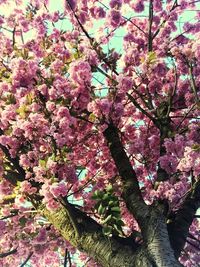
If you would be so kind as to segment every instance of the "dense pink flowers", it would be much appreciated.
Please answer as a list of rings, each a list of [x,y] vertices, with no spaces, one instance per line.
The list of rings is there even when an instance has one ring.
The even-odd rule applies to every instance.
[[[110,11],[109,16],[109,22],[111,26],[115,28],[119,26],[122,21],[122,17],[120,11],[114,9]]]
[[[50,188],[50,191],[55,198],[57,198],[61,196],[64,197],[67,195],[67,190],[68,192],[66,184],[63,182],[59,183],[56,184],[55,182]]]
[[[135,12],[140,12],[144,11],[144,1],[141,1],[137,0],[137,2],[136,0],[132,6],[132,7]]]
[[[47,241],[47,236],[46,229],[44,228],[40,228],[39,232],[35,240],[34,239],[34,244],[45,244]]]
[[[116,8],[116,9],[121,7],[122,5],[122,1],[120,0],[111,0],[109,4],[111,8]]]
[[[70,65],[70,67],[69,71],[72,81],[81,85],[86,85],[90,83],[91,79],[91,68],[87,61],[77,61]]]
[[[106,13],[102,7],[98,7],[94,6],[95,7],[91,7],[90,10],[92,17],[96,18],[97,19],[101,19],[105,17],[106,15]]]
[[[134,84],[132,79],[131,77],[119,76],[118,81],[118,86],[121,92],[124,93],[125,93],[132,89],[133,85]]]
[[[37,62],[36,62],[32,60],[26,61],[21,58],[16,58],[11,61],[11,67],[13,70],[12,76],[13,82],[13,86],[16,87],[26,87],[24,88],[30,87],[34,83],[33,79],[35,78],[36,72],[38,68]]]
[[[2,237],[6,229],[6,222],[2,220],[0,220],[0,236]]]
[[[133,215],[130,214],[123,199],[122,181],[109,150],[111,144],[106,142],[104,132],[111,122],[116,126],[121,143],[136,174],[144,201],[149,205],[159,200],[167,200],[171,211],[176,213],[189,191],[200,177],[200,126],[199,122],[200,80],[200,29],[198,5],[193,1],[180,0],[176,2],[171,0],[164,1],[152,0],[153,15],[149,17],[149,1],[141,0],[111,0],[107,1],[83,0],[73,0],[63,1],[61,6],[52,4],[55,1],[41,0],[31,0],[29,5],[20,0],[13,1],[1,0],[2,11],[0,15],[0,204],[0,241],[1,253],[17,248],[17,253],[0,259],[0,266],[20,266],[30,253],[33,253],[28,262],[33,267],[62,266],[66,249],[73,254],[77,251],[47,220],[40,210],[45,206],[49,212],[58,210],[67,201],[76,205],[100,223],[102,218],[94,208],[95,202],[92,196],[95,190],[104,191],[108,184],[112,185],[120,204],[124,232],[127,237],[135,230],[141,231]],[[199,255],[191,244],[186,244],[185,249],[190,257],[190,261],[182,252],[181,261],[185,266],[193,267],[199,261]],[[198,236],[199,224],[194,219],[189,232]],[[78,254],[85,267],[87,259],[86,254]],[[157,183],[159,171],[168,177]],[[191,10],[191,21],[186,18],[187,10]],[[93,267],[98,265],[91,260],[86,265]]]
[[[200,160],[199,153],[200,155],[199,146],[198,144],[196,148],[195,145],[195,143],[192,147],[186,147],[184,153],[184,158],[179,162],[178,169],[182,170],[180,171],[184,171],[188,172],[192,170],[194,171],[194,175],[197,176],[200,174]]]

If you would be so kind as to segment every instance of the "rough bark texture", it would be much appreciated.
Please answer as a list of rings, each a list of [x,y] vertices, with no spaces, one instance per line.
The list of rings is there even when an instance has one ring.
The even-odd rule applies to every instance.
[[[168,230],[171,244],[175,252],[176,257],[178,258],[184,246],[189,232],[189,228],[193,221],[195,215],[200,205],[200,180],[199,179],[194,185],[186,197],[180,208],[176,214],[174,219],[168,226]]]
[[[93,220],[77,209],[73,208],[73,211],[76,217],[76,221],[80,230],[79,236],[76,232],[72,224],[69,216],[64,207],[56,212],[50,212],[45,209],[42,211],[45,216],[60,232],[65,239],[70,241],[70,243],[81,251],[83,251],[93,258],[103,266],[107,267],[108,266],[118,267],[122,266],[127,267],[131,266],[135,266],[135,254],[137,254],[130,246],[122,245],[119,241],[114,238],[110,238],[103,235],[102,228]]]
[[[81,251],[85,252],[104,267],[163,267],[178,267],[183,266],[175,259],[174,252],[170,245],[169,238],[166,225],[163,217],[157,217],[158,213],[152,214],[149,222],[150,224],[147,231],[148,240],[141,246],[135,247],[134,240],[132,245],[125,242],[124,238],[107,237],[103,235],[101,226],[92,219],[84,214],[83,212],[73,207],[73,211],[76,217],[76,221],[80,230],[78,235],[71,222],[71,220],[65,208],[64,207],[56,212],[50,212],[44,208],[42,212],[47,219],[53,224],[55,228],[59,230],[62,235],[65,239],[70,241],[70,243]]]
[[[147,250],[155,266],[162,267],[174,266],[175,267],[182,266],[177,260],[174,255],[174,251],[171,247],[171,246],[167,229],[166,220],[162,213],[157,209],[156,208],[152,210],[151,215],[148,221],[148,224],[146,228],[147,234]]]
[[[148,214],[148,209],[146,204],[144,203],[139,186],[135,171],[133,169],[127,155],[126,154],[122,145],[121,141],[119,137],[118,130],[113,124],[110,124],[106,130],[105,129],[104,135],[108,143],[111,155],[115,163],[122,180],[123,184],[123,197],[130,212],[133,213],[136,219],[142,227],[144,221],[144,217]]]

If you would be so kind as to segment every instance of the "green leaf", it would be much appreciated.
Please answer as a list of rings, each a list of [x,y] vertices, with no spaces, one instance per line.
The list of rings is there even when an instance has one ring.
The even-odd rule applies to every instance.
[[[157,58],[156,52],[152,51],[148,53],[148,60],[149,64],[154,64],[156,62]]]
[[[101,203],[97,202],[94,207],[95,210],[98,210],[100,204]]]
[[[111,206],[116,207],[118,206],[116,205],[120,205],[119,204],[118,200],[110,200],[108,204],[111,208]]]
[[[46,167],[46,160],[42,159],[39,160],[39,165],[44,168]]]
[[[112,185],[109,184],[106,189],[108,192],[113,193],[113,189]]]
[[[98,208],[98,214],[101,215],[104,213],[106,208],[102,206],[104,205],[100,204],[100,206]]]
[[[124,226],[125,225],[124,222],[120,219],[119,218],[116,222],[117,225],[120,226]]]
[[[102,229],[104,235],[110,235],[112,233],[112,229],[111,226],[107,226]]]
[[[116,231],[122,235],[123,235],[122,228],[119,226],[115,224],[113,225],[115,226],[113,226]]]
[[[103,222],[102,220],[102,224],[107,224],[112,218],[112,214],[110,214]]]
[[[24,227],[27,221],[28,220],[24,217],[21,217],[19,220],[20,226],[23,227]]]
[[[110,211],[112,212],[112,216],[115,217],[116,221],[117,220],[120,218],[121,220],[121,213],[120,212]]]
[[[91,196],[91,199],[96,200],[100,199],[99,198],[99,196],[95,194]]]
[[[24,105],[21,105],[17,110],[16,108],[16,112],[20,115],[20,117],[24,119],[26,117],[27,107],[27,106],[23,104]]]
[[[199,152],[200,152],[200,145],[198,144],[193,144],[192,147],[193,150]]]
[[[111,211],[118,212],[120,212],[120,208],[118,207],[111,207]]]
[[[96,190],[93,194],[92,199],[97,199],[95,200],[100,199],[102,198],[102,195],[99,190]]]
[[[7,98],[6,104],[9,104],[7,105],[12,104],[16,104],[16,100],[14,95],[13,94],[9,94]]]
[[[106,194],[104,194],[102,199],[105,200],[109,201],[110,197],[111,197],[110,194],[104,193]]]

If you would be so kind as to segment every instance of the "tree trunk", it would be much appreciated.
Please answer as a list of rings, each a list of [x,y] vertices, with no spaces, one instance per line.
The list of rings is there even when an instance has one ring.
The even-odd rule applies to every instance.
[[[168,267],[172,266],[174,267],[178,267],[182,266],[177,260],[175,257],[175,254],[171,246],[167,229],[166,219],[161,212],[160,213],[158,209],[153,209],[153,213],[152,211],[150,218],[147,221],[148,225],[146,227],[146,237],[147,251],[151,258],[153,262],[152,266],[161,267]]]
[[[103,234],[101,226],[91,218],[81,211],[72,206],[71,207],[76,218],[77,226],[79,230],[78,233],[71,221],[69,214],[64,207],[55,212],[50,212],[44,208],[42,211],[43,215],[48,219],[61,234],[68,241],[79,250],[85,252],[103,267],[110,267],[108,266],[117,267],[178,267],[182,266],[175,257],[173,249],[171,248],[166,224],[163,216],[157,209],[153,209],[146,221],[146,230],[144,234],[144,244],[135,247],[134,241],[127,243],[127,238],[113,237],[108,237]]]

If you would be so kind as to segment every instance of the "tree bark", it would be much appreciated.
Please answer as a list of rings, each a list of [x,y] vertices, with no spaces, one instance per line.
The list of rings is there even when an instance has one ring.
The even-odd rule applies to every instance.
[[[148,224],[146,228],[147,234],[146,232],[147,238],[147,250],[152,259],[155,266],[160,267],[168,267],[172,266],[174,267],[178,267],[183,266],[178,261],[175,256],[174,251],[171,246],[171,245],[167,228],[166,219],[159,209],[152,207],[151,215],[148,221],[147,220]]]
[[[86,253],[102,266],[105,267],[170,267],[180,267],[182,266],[175,257],[169,241],[166,223],[164,221],[164,217],[153,210],[151,216],[148,220],[149,228],[147,225],[147,234],[148,240],[142,245],[134,246],[134,239],[132,244],[125,242],[126,238],[114,237],[107,237],[103,234],[101,226],[95,221],[89,217],[83,212],[72,206],[73,212],[76,217],[78,226],[80,231],[78,236],[72,224],[68,213],[64,206],[57,211],[51,212],[44,208],[42,209],[42,213],[55,228],[60,232],[62,236],[78,249]]]
[[[124,149],[121,141],[119,136],[117,127],[110,123],[108,127],[104,132],[104,135],[107,141],[110,152],[113,159],[117,168],[123,184],[122,189],[122,197],[124,198],[126,205],[129,210],[134,216],[138,222],[141,228],[142,228],[144,222],[144,218],[148,215],[148,207],[145,203],[143,199],[135,171],[134,171],[127,155]]]
[[[102,233],[102,228],[99,224],[89,217],[83,212],[71,206],[76,217],[76,222],[79,229],[79,234],[77,234],[71,222],[70,217],[68,213],[64,207],[55,212],[50,212],[44,208],[42,210],[42,214],[47,218],[49,222],[53,224],[55,228],[59,231],[64,238],[70,242],[73,246],[77,248],[81,251],[85,252],[91,257],[103,266],[107,267],[108,266],[118,267],[122,266],[124,267],[135,266],[135,254],[137,254],[137,249],[135,250],[130,246],[120,244],[120,238],[113,238],[107,237]]]
[[[200,204],[200,180],[198,180],[193,186],[187,195],[181,206],[175,215],[175,216],[174,220],[170,223],[168,225],[168,230],[171,244],[175,252],[176,257],[178,258],[179,257],[184,246],[187,238],[188,237],[189,229],[192,223],[198,208],[199,208]]]

